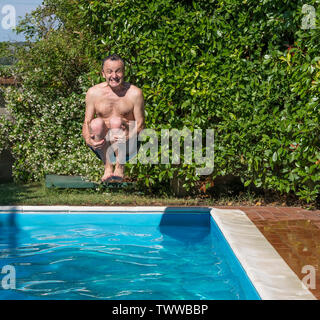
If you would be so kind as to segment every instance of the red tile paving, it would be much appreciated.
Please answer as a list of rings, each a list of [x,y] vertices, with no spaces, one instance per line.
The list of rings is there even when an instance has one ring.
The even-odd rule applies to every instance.
[[[258,206],[250,207],[241,207],[226,206],[218,208],[233,209],[238,209],[244,211],[265,237],[273,246],[291,268],[301,280],[311,272],[302,273],[302,268],[308,265],[315,267],[316,277],[316,284],[315,289],[309,289],[320,301],[320,210],[310,211],[305,209],[294,207],[262,207]]]

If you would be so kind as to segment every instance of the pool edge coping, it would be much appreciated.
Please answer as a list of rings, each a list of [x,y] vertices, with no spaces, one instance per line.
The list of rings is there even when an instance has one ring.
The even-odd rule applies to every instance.
[[[307,288],[285,261],[255,225],[243,211],[236,209],[224,209],[212,208],[210,213],[229,244],[262,300],[317,300],[315,296]]]
[[[74,206],[56,206],[0,206],[0,214],[12,213],[35,214],[39,213],[44,214],[54,213],[67,214],[77,214],[94,213],[98,214],[119,213],[142,213],[146,214],[170,212],[181,212],[208,213],[211,215],[233,251],[253,285],[256,289],[262,300],[317,300],[315,296],[307,289],[303,283],[283,259],[255,225],[243,211],[236,209],[220,209],[212,207],[201,207],[147,206]],[[258,263],[262,268],[253,267]],[[248,241],[248,238],[254,238],[254,241]]]
[[[163,213],[164,211],[169,212],[194,212],[195,210],[199,213],[210,213],[211,207],[196,207],[154,206],[88,206],[62,206],[56,205],[58,206],[0,206],[0,214],[12,213],[16,212],[29,213],[57,213],[67,214],[80,213],[101,213],[105,214],[112,213],[126,213],[130,212],[135,213]]]

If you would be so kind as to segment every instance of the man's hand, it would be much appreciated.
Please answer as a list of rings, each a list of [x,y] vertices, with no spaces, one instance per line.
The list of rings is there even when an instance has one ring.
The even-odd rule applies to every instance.
[[[121,128],[115,128],[109,129],[108,135],[109,141],[110,139],[111,144],[114,143],[118,142],[120,143],[124,143],[126,142],[127,132],[125,129],[126,127],[122,125]]]
[[[87,144],[95,150],[100,149],[102,149],[105,144],[106,144],[106,140],[104,139],[103,139],[99,141],[92,140],[94,139],[94,135],[93,138],[91,135],[90,140],[91,141],[87,141]]]

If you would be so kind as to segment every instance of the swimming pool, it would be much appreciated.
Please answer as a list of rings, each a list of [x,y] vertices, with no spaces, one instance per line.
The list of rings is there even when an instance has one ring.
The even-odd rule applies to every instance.
[[[208,210],[165,210],[161,213],[153,212],[130,213],[125,211],[103,213],[81,211],[70,214],[51,212],[35,213],[31,211],[22,213],[18,212],[2,213],[0,217],[0,268],[4,265],[12,265],[16,270],[16,288],[5,290],[0,287],[0,299],[91,299],[184,300],[226,300],[261,299]]]

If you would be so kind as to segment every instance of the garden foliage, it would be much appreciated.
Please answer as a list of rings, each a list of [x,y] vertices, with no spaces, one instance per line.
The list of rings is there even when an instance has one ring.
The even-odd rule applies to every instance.
[[[285,193],[294,192],[303,200],[314,201],[320,193],[320,109],[319,104],[320,84],[320,5],[314,0],[307,2],[315,8],[316,28],[302,30],[302,22],[306,15],[302,10],[303,0],[211,0],[187,1],[159,0],[155,1],[141,0],[90,1],[84,0],[46,0],[44,5],[21,23],[19,30],[36,40],[19,51],[16,72],[22,82],[21,87],[7,90],[8,107],[15,119],[14,124],[1,120],[0,148],[10,141],[15,159],[14,175],[17,180],[39,180],[46,174],[79,174],[98,179],[102,172],[102,165],[86,147],[81,135],[85,107],[84,100],[87,89],[102,80],[100,73],[100,59],[111,53],[119,53],[126,61],[127,80],[143,88],[146,112],[146,126],[157,130],[186,127],[192,131],[199,128],[215,130],[215,147],[214,170],[210,178],[230,174],[240,177],[245,186],[252,185]],[[196,164],[183,164],[183,156],[180,165],[149,164],[127,165],[127,172],[144,185],[157,189],[167,189],[173,177],[181,178],[190,192],[201,177],[195,175]]]

